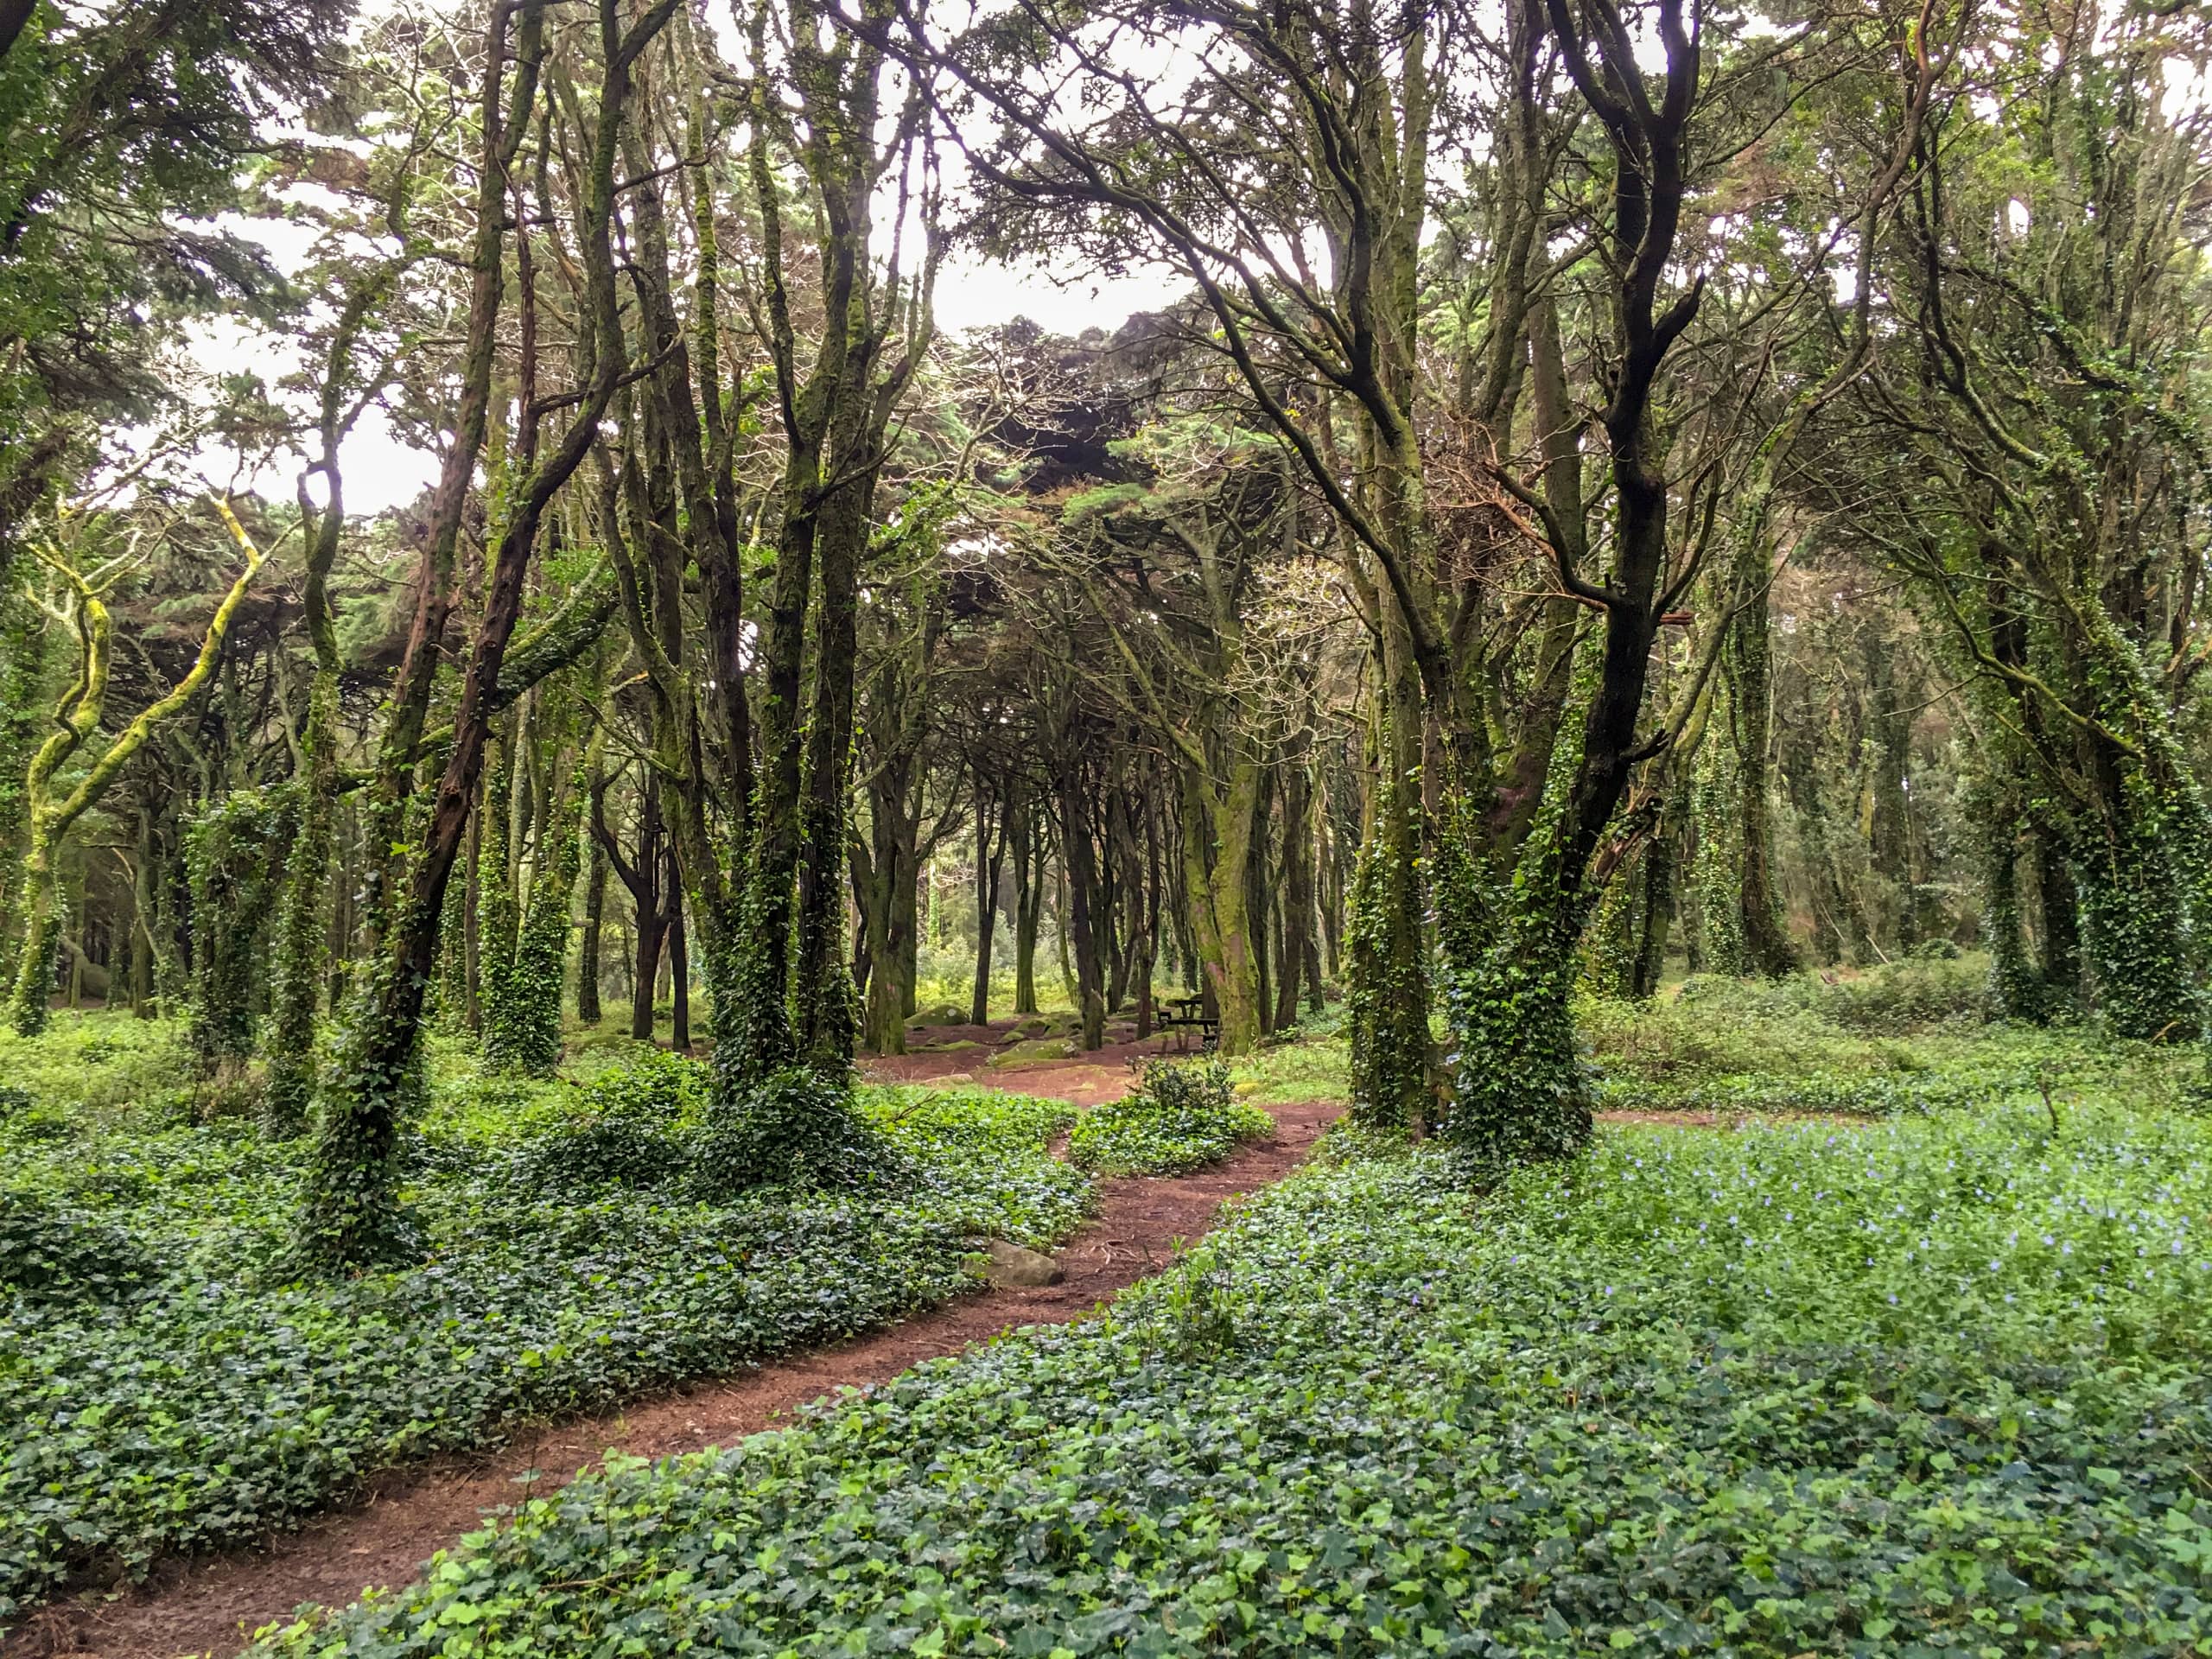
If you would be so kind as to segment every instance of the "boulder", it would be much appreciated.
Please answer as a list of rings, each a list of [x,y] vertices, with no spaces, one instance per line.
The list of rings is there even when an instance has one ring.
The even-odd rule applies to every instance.
[[[970,1009],[964,1006],[944,1002],[921,1007],[905,1022],[908,1030],[937,1026],[963,1026],[969,1023]]]
[[[1051,1037],[1014,1042],[1001,1047],[988,1064],[994,1068],[1011,1067],[1026,1064],[1075,1058],[1081,1052],[1075,1039],[1064,1037]]]
[[[991,1238],[985,1242],[985,1252],[989,1259],[985,1275],[991,1286],[1000,1288],[1039,1287],[1060,1282],[1065,1276],[1063,1269],[1052,1257],[1001,1239]]]

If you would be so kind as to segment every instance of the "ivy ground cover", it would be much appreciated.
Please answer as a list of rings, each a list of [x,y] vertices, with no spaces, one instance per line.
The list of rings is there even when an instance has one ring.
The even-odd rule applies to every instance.
[[[1589,1045],[1601,1108],[1638,1111],[1803,1112],[1885,1116],[2033,1103],[2063,1116],[2078,1105],[2178,1106],[2202,1088],[2203,1057],[2194,1046],[2117,1040],[2089,1022],[2037,1028],[1994,1019],[1986,957],[1908,962],[1828,983],[1811,975],[1752,982],[1698,976],[1647,1003],[1588,995],[1578,1002],[1576,1024]]]
[[[734,1449],[619,1469],[531,1503],[400,1595],[270,1637],[274,1656],[664,1654],[1285,1654],[2176,1655],[2212,1633],[2206,1287],[2212,1283],[2206,1130],[2190,1120],[2091,1108],[2052,1135],[2033,1111],[1709,1133],[1615,1129],[1572,1169],[1532,1171],[1478,1196],[1427,1155],[1321,1164],[1257,1199],[1197,1251],[1086,1327],[1023,1332]]]
[[[0,1103],[0,1628],[72,1573],[137,1567],[160,1554],[248,1537],[329,1503],[365,1471],[450,1447],[480,1445],[521,1419],[601,1408],[655,1385],[724,1371],[879,1324],[976,1283],[981,1235],[1046,1247],[1070,1232],[1090,1204],[1090,1183],[1046,1152],[1073,1113],[1065,1103],[989,1094],[863,1090],[862,1108],[904,1155],[902,1178],[888,1193],[803,1196],[763,1190],[711,1201],[669,1179],[641,1185],[624,1162],[671,1145],[639,1128],[678,1127],[698,1109],[698,1067],[661,1057],[618,1064],[590,1087],[443,1080],[415,1153],[410,1204],[425,1236],[419,1265],[332,1282],[289,1278],[280,1265],[303,1147],[264,1140],[244,1120],[196,1125],[53,1087]]]

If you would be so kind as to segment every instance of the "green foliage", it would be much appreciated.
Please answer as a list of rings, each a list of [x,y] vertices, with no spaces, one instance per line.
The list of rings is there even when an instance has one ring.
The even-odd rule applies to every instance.
[[[904,1155],[855,1109],[849,1077],[809,1066],[791,1066],[716,1097],[708,1128],[695,1147],[695,1177],[709,1189],[733,1192],[757,1185],[815,1191],[887,1190],[899,1186],[909,1173]]]
[[[1048,1154],[1049,1142],[1076,1122],[1075,1108],[1062,1101],[1004,1094],[991,1090],[909,1088],[868,1089],[860,1096],[860,1111],[909,1160],[906,1202],[923,1205],[968,1238],[995,1237],[1046,1250],[1063,1241],[1090,1205],[1091,1185],[1078,1169]]]
[[[1082,1168],[1109,1175],[1180,1173],[1220,1161],[1243,1142],[1272,1135],[1274,1121],[1262,1109],[1236,1098],[1228,1068],[1217,1059],[1181,1063],[1156,1058],[1147,1063],[1138,1087],[1121,1098],[1089,1109],[1076,1124],[1069,1143],[1069,1159]]]
[[[1706,970],[1729,977],[1747,971],[1742,912],[1739,849],[1731,833],[1737,818],[1738,779],[1733,759],[1716,742],[1706,745],[1697,757],[1693,802],[1697,836],[1692,876],[1697,896],[1696,910],[1701,933],[1701,959]]]
[[[340,1271],[411,1258],[421,1243],[416,1226],[405,1210],[399,1190],[403,1134],[416,1116],[425,1087],[420,1031],[409,1032],[403,1058],[392,1065],[374,1058],[383,1048],[385,993],[392,976],[406,970],[387,953],[378,953],[362,971],[340,1029],[316,1113],[296,1225],[292,1260],[302,1270]]]
[[[1326,1100],[1341,1101],[1349,1098],[1349,1043],[1343,1031],[1343,1006],[1338,1003],[1319,1015],[1308,1015],[1298,1029],[1298,1040],[1270,1046],[1232,1062],[1231,1076],[1243,1096],[1262,1105]]]
[[[1455,975],[1446,995],[1446,1017],[1454,1039],[1452,1099],[1437,1127],[1440,1135],[1484,1164],[1568,1156],[1587,1141],[1591,1132],[1590,1081],[1579,1055],[1568,997],[1578,968],[1569,931],[1538,911],[1516,916],[1476,966]]]
[[[1046,1153],[1070,1108],[985,1093],[886,1091],[852,1108],[912,1173],[899,1195],[766,1191],[707,1202],[683,1185],[638,1188],[620,1179],[536,1189],[515,1179],[516,1154],[584,1106],[611,1121],[651,1120],[675,1107],[679,1128],[703,1109],[696,1064],[641,1053],[585,1085],[448,1071],[442,1056],[406,1149],[410,1213],[424,1236],[421,1265],[295,1281],[283,1268],[306,1143],[267,1141],[238,1122],[130,1128],[75,1115],[60,1140],[23,1137],[15,1115],[0,1120],[0,1412],[10,1428],[0,1473],[0,1627],[71,1573],[130,1569],[177,1551],[242,1541],[331,1503],[372,1470],[442,1450],[484,1446],[525,1419],[605,1408],[639,1393],[848,1335],[940,1301],[974,1283],[974,1244],[989,1235],[1047,1249],[1066,1236],[1089,1206],[1089,1182]]]
[[[13,1295],[29,1303],[114,1302],[138,1287],[150,1270],[145,1255],[125,1232],[34,1192],[0,1190],[0,1296]]]
[[[1407,1654],[2080,1652],[2169,1655],[2212,1633],[2212,1514],[2196,1488],[2212,1416],[2204,1298],[2212,1147],[2197,1125],[2102,1112],[2050,1141],[2032,1116],[1692,1136],[1665,1129],[1607,1134],[1581,1163],[1516,1173],[1477,1211],[1433,1156],[1320,1166],[1255,1200],[1193,1255],[1084,1327],[1026,1332],[730,1449],[595,1474],[437,1560],[418,1586],[279,1636],[261,1651],[291,1656],[534,1653]]]
[[[180,1021],[142,1021],[121,1014],[61,1012],[41,1035],[29,1039],[0,1029],[0,1074],[25,1101],[51,1109],[66,1109],[79,1121],[106,1122],[128,1113],[143,1119],[188,1112],[194,1092],[194,1061]]]
[[[486,1061],[496,1068],[537,1077],[551,1076],[561,1058],[563,991],[570,923],[569,907],[581,857],[573,814],[562,814],[550,847],[541,847],[524,902],[518,908],[505,865],[509,769],[502,766],[489,793],[485,821],[488,825],[483,874],[481,997]]]
[[[302,794],[299,823],[287,854],[284,885],[274,929],[270,1018],[264,1045],[268,1065],[264,1100],[264,1125],[273,1135],[296,1135],[308,1121],[316,1080],[317,1019],[328,938],[328,918],[325,899],[334,850],[335,778],[339,690],[337,672],[319,667],[310,680],[308,717],[300,740],[305,764],[296,785]]]
[[[2175,1103],[2196,1062],[2190,1052],[2100,1038],[2094,1032],[1984,1024],[1959,1010],[1989,995],[1984,959],[1903,963],[1872,975],[1829,984],[1810,978],[1754,982],[1692,978],[1675,997],[1643,1006],[1593,998],[1579,1005],[1576,1015],[1599,1069],[1599,1105],[1614,1109],[1838,1112],[1878,1116],[2040,1102],[2047,1091],[2063,1109],[2083,1100],[2163,1106]]]
[[[1684,981],[1677,995],[1694,1018],[1710,1014],[1724,1026],[1732,1019],[1784,1017],[1801,1012],[1853,1032],[1897,1035],[1941,1028],[1971,1029],[1998,1017],[2000,1009],[1992,988],[1990,959],[1980,954],[1918,954],[1859,975],[1793,976],[1768,981],[1748,981],[1701,975]]]
[[[1351,886],[1344,946],[1347,986],[1345,1023],[1350,1033],[1351,1112],[1356,1120],[1372,1126],[1409,1128],[1422,1114],[1429,1095],[1428,952],[1421,931],[1424,906],[1421,874],[1401,800],[1402,787],[1386,771],[1376,782],[1374,826],[1359,849]]]

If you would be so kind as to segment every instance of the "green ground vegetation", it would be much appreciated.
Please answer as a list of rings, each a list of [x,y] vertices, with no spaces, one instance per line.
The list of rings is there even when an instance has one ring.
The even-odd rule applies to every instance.
[[[1274,1122],[1262,1109],[1237,1097],[1228,1066],[1217,1060],[1183,1062],[1156,1060],[1147,1063],[1138,1085],[1121,1098],[1090,1109],[1075,1126],[1069,1146],[1070,1160],[1083,1168],[1104,1175],[1179,1173],[1222,1160],[1243,1141],[1263,1138],[1273,1131]]]
[[[1088,1326],[1022,1332],[732,1448],[594,1476],[441,1558],[417,1587],[271,1638],[266,1654],[1001,1654],[2179,1653],[2212,1632],[2212,1504],[2202,1490],[2212,1400],[2205,1376],[2212,1141],[2196,1120],[2088,1105],[2052,1134],[2040,1109],[2011,1107],[1865,1123],[1776,1122],[1735,1133],[1608,1128],[1586,1158],[1471,1193],[1434,1153],[1324,1162],[1244,1206],[1228,1227]]]
[[[2063,1117],[2078,1106],[2103,1103],[2171,1109],[2183,1101],[2203,1073],[2204,1058],[2196,1047],[2117,1039],[2092,1024],[2032,1026],[1997,1019],[1987,957],[1968,954],[1954,959],[1902,962],[1865,973],[1748,982],[1695,976],[1646,1003],[1590,996],[1576,1008],[1601,1110],[1702,1110],[1725,1114],[1808,1112],[1876,1116],[2030,1103]]]
[[[1047,1150],[1077,1120],[1066,1103],[971,1088],[862,1089],[860,1116],[892,1148],[895,1178],[871,1190],[794,1192],[734,1179],[709,1120],[706,1066],[642,1045],[595,1040],[553,1080],[519,1079],[480,1065],[465,1042],[435,1042],[427,1109],[407,1151],[407,1209],[425,1236],[421,1264],[338,1279],[300,1275],[288,1264],[286,1229],[308,1143],[269,1139],[248,1108],[194,1084],[188,1036],[179,1025],[61,1014],[39,1039],[0,1038],[0,1419],[10,1426],[0,1472],[0,1627],[71,1577],[137,1572],[158,1557],[251,1537],[332,1503],[373,1469],[497,1438],[519,1422],[603,1408],[655,1386],[737,1369],[883,1323],[977,1284],[987,1237],[1047,1249],[1071,1232],[1092,1204],[1089,1177]],[[1148,1151],[1166,1166],[1192,1168],[1230,1150],[1208,1124],[1150,1123]]]

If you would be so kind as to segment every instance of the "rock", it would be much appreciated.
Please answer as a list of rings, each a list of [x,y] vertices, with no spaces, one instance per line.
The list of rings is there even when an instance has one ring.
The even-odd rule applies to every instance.
[[[1032,1063],[1074,1058],[1080,1052],[1079,1046],[1071,1038],[1052,1037],[1015,1042],[1003,1046],[988,1062],[992,1068],[1002,1068]]]
[[[1063,1269],[1052,1257],[1001,1239],[992,1238],[986,1241],[985,1250],[990,1260],[985,1274],[990,1285],[1001,1288],[1037,1287],[1059,1283],[1065,1276]]]
[[[905,1024],[909,1030],[937,1026],[963,1026],[968,1024],[970,1009],[963,1006],[945,1002],[919,1008]]]
[[[976,1040],[962,1039],[920,1045],[913,1052],[921,1052],[946,1053],[983,1049],[988,1046]]]
[[[1071,1016],[1054,1016],[1032,1015],[1026,1017],[1010,1029],[1001,1040],[1008,1043],[1073,1035],[1078,1028],[1077,1022]]]

